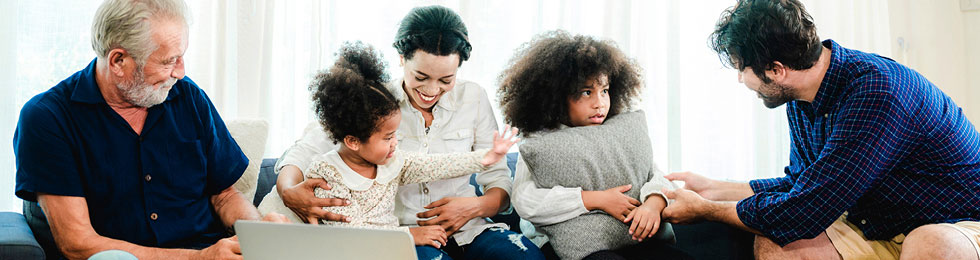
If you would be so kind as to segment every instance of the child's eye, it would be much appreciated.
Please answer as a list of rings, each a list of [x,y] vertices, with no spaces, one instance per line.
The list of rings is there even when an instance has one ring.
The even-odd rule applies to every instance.
[[[587,91],[583,91],[581,92],[582,96],[589,96],[593,93],[592,92],[591,90],[585,90]]]
[[[450,84],[450,81],[444,80],[440,80],[441,83],[446,84]]]
[[[416,80],[419,81],[423,81],[427,79],[425,78],[415,77]]]
[[[609,89],[603,89],[602,92],[604,94],[608,94],[609,93]]]

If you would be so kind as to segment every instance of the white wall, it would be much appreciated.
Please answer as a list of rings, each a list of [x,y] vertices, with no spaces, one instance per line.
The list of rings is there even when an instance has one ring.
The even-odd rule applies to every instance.
[[[970,120],[975,123],[980,123],[980,69],[980,31],[980,11],[961,11],[959,0],[922,1],[918,0],[889,0],[890,25],[892,42],[892,58],[920,72],[952,98],[963,109]]]
[[[965,24],[964,28],[966,35],[966,53],[965,57],[967,61],[967,69],[966,73],[967,81],[967,93],[972,111],[966,111],[972,122],[980,123],[980,11],[976,11],[963,12]]]

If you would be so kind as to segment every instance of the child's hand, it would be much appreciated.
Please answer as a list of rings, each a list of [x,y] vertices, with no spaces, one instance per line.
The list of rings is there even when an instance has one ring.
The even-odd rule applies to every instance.
[[[653,194],[640,206],[631,211],[624,221],[625,222],[632,222],[630,226],[629,232],[634,240],[642,241],[642,240],[653,236],[659,228],[661,221],[661,214],[666,205],[666,201],[659,195]]]
[[[429,245],[439,249],[447,243],[447,235],[445,231],[441,226],[437,225],[432,225],[430,226],[424,226],[414,227],[409,229],[414,241],[414,245],[421,246]]]
[[[624,221],[627,215],[635,208],[640,205],[639,201],[622,193],[631,190],[632,185],[624,185],[601,191],[582,191],[582,197],[583,203],[586,207],[587,210],[599,209],[619,220]]]
[[[481,161],[482,165],[489,167],[497,162],[504,157],[511,146],[521,140],[517,137],[518,129],[506,124],[504,133],[494,132],[494,144],[491,150],[487,152]],[[509,132],[505,129],[511,130]]]

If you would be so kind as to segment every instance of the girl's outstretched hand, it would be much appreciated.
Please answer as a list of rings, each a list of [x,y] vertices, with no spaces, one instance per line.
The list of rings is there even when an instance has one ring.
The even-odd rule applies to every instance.
[[[510,127],[510,125],[505,125],[505,129],[503,133],[499,133],[499,131],[494,131],[494,139],[493,146],[490,151],[487,152],[481,162],[483,165],[488,167],[496,163],[505,156],[510,147],[521,139],[517,137],[518,131],[517,127]]]

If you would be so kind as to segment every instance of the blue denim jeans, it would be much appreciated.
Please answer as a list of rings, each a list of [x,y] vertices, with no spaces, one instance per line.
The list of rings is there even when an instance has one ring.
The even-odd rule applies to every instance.
[[[532,259],[544,259],[544,256],[539,248],[528,239],[521,234],[506,229],[494,227],[486,230],[476,237],[472,243],[462,246],[457,245],[454,239],[451,238],[445,247],[438,249],[432,246],[416,246],[417,257],[421,260],[439,259],[443,260],[456,259],[488,259],[509,260]]]

